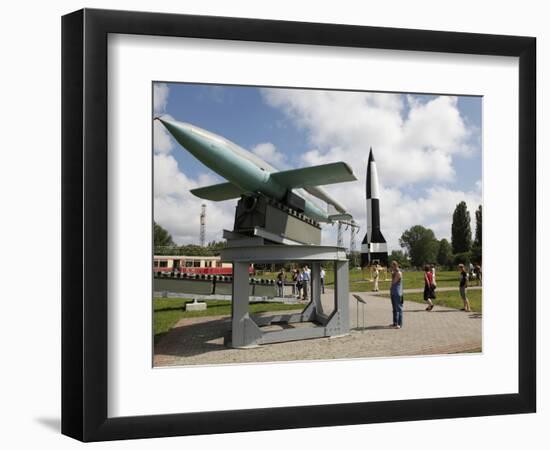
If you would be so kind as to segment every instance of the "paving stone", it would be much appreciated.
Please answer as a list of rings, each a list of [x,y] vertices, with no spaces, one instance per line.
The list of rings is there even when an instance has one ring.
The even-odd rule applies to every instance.
[[[205,317],[181,319],[155,346],[154,366],[219,364],[303,360],[356,358],[443,354],[475,351],[482,348],[482,315],[478,313],[468,313],[459,310],[437,306],[430,312],[425,311],[425,304],[404,301],[403,328],[396,330],[388,326],[392,320],[391,304],[389,299],[372,293],[364,292],[358,294],[366,300],[364,328],[362,320],[362,309],[359,310],[359,328],[357,322],[357,302],[350,292],[350,319],[352,331],[349,335],[335,339],[324,338],[264,345],[248,349],[234,349],[223,346],[224,336],[230,333],[231,326],[230,317],[226,316]],[[323,297],[323,307],[327,310],[332,309],[333,293],[328,288]]]

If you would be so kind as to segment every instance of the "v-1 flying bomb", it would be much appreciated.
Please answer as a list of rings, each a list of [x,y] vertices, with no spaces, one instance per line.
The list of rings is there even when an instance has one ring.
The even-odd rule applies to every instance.
[[[227,182],[191,190],[194,195],[203,199],[214,201],[222,201],[230,199],[261,194],[300,212],[318,222],[330,222],[353,219],[343,206],[329,195],[320,185],[324,185],[357,180],[351,169],[345,162],[340,162],[303,168],[279,171],[257,156],[234,143],[222,137],[193,125],[163,118],[156,118],[162,123],[178,143],[209,168],[227,180]],[[327,209],[325,210],[307,198],[305,191],[327,203]]]

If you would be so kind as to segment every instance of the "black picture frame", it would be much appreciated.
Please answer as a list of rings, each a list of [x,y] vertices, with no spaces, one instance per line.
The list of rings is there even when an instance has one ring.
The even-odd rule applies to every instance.
[[[536,59],[536,38],[527,37],[402,29],[235,18],[84,9],[62,17],[62,433],[83,441],[93,441],[343,425],[536,412]],[[108,386],[107,373],[107,250],[107,37],[109,33],[248,41],[489,55],[515,56],[519,58],[519,236],[519,277],[522,281],[518,294],[519,366],[519,384],[517,393],[460,397],[273,408],[108,418],[107,413]]]

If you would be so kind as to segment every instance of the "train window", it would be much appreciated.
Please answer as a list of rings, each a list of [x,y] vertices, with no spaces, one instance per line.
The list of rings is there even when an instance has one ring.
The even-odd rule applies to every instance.
[[[212,261],[205,261],[205,267],[212,267]]]
[[[220,261],[216,261],[216,267],[222,267],[222,262]]]
[[[157,268],[159,267],[159,262],[158,260],[154,260],[154,267]]]
[[[189,260],[186,260],[185,263],[185,267],[193,267],[193,261]]]
[[[193,267],[200,267],[200,260],[196,260],[194,261],[193,262]]]
[[[161,268],[165,268],[168,267],[168,261],[166,260],[161,260],[160,262],[160,266]]]

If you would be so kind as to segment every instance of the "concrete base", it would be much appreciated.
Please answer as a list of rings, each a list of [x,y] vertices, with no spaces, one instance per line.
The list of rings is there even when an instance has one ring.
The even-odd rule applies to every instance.
[[[202,311],[207,309],[207,305],[206,302],[199,302],[198,303],[196,299],[191,303],[186,303],[185,308],[186,311]]]

